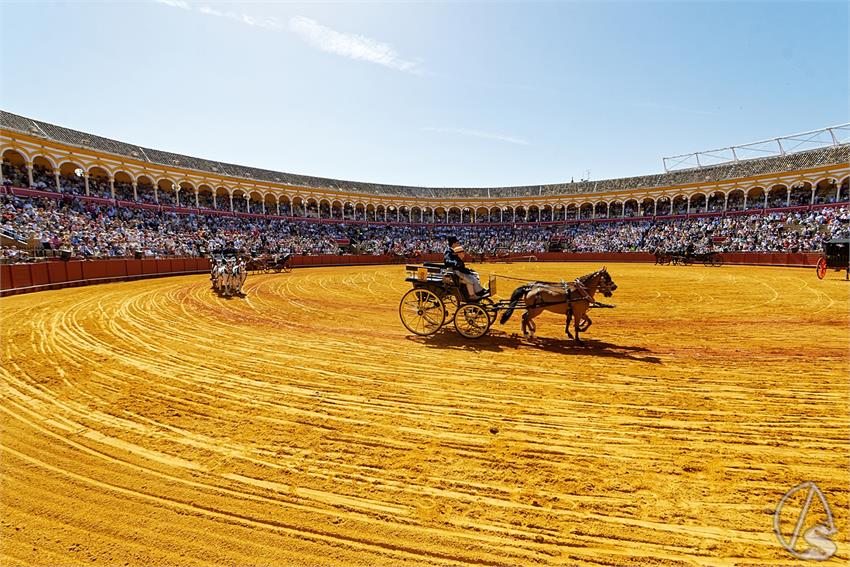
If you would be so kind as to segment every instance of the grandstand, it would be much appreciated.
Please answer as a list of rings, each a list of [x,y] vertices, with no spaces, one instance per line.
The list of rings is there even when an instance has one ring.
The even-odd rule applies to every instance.
[[[3,159],[2,175],[5,182],[20,189],[69,194],[101,203],[114,201],[125,207],[161,208],[178,212],[201,209],[234,214],[347,222],[435,224],[517,224],[664,217],[826,205],[848,201],[850,145],[838,139],[828,146],[760,158],[719,163],[711,166],[673,170],[653,175],[573,183],[485,188],[444,188],[399,186],[323,178],[260,169],[160,151],[77,131],[3,111],[0,115],[0,147]]]

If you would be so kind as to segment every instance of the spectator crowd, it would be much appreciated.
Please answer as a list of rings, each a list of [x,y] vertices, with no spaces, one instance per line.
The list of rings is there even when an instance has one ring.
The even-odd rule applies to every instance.
[[[68,196],[55,199],[1,195],[0,200],[0,232],[7,238],[27,243],[24,250],[4,245],[0,257],[8,261],[19,261],[40,250],[66,250],[71,257],[92,258],[126,257],[140,254],[147,257],[198,256],[217,248],[234,247],[247,254],[287,252],[304,255],[351,253],[378,255],[444,252],[446,235],[456,234],[471,253],[510,252],[532,254],[551,250],[553,246],[565,251],[586,252],[615,252],[683,249],[692,244],[696,251],[795,252],[820,250],[825,239],[850,236],[850,209],[842,205],[811,210],[678,219],[580,223],[538,226],[420,226],[331,223],[177,213],[87,202]]]

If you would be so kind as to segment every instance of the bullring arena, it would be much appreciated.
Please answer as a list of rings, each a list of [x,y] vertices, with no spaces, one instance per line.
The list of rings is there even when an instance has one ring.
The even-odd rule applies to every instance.
[[[5,565],[788,565],[793,553],[822,553],[831,565],[848,563],[848,425],[848,241],[850,229],[849,125],[824,129],[832,141],[816,148],[636,177],[517,187],[444,188],[380,185],[289,174],[157,151],[1,111],[0,330],[0,562]],[[605,266],[616,286],[608,309],[593,309],[583,345],[564,336],[564,315],[542,314],[534,339],[520,333],[520,311],[478,339],[464,338],[450,325],[430,336],[413,335],[400,321],[400,301],[412,287],[458,277],[458,272],[424,263],[446,260],[448,236],[460,236],[484,282],[496,274],[495,300],[510,298],[515,287],[531,281],[572,282]],[[211,290],[210,262],[234,271],[220,281],[239,281],[253,265],[240,293],[225,298]],[[792,489],[809,481],[821,490],[813,505]],[[280,273],[257,273],[257,267],[278,266]]]
[[[564,339],[562,317],[542,315],[534,342],[518,335],[518,317],[476,341],[463,340],[451,329],[423,339],[409,334],[398,321],[398,300],[408,288],[401,266],[311,268],[247,278],[245,299],[223,299],[212,293],[207,276],[195,275],[63,289],[2,298],[2,564],[221,565],[284,564],[415,565],[769,565],[790,563],[771,528],[778,499],[800,480],[816,480],[835,512],[837,552],[827,564],[847,562],[848,288],[842,277],[817,281],[811,269],[743,266],[679,267],[623,262],[607,266],[618,286],[611,309],[597,311],[583,347]],[[526,279],[567,280],[600,268],[599,263],[478,264],[479,271]]]

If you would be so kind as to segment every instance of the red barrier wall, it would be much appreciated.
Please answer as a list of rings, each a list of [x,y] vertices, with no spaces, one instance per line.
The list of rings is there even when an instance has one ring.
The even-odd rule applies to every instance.
[[[209,271],[209,258],[171,258],[167,259],[124,259],[81,261],[55,261],[31,264],[0,264],[0,294],[5,295],[65,287],[189,273],[199,273]],[[722,257],[725,264],[789,266],[815,266],[820,253],[723,253]],[[583,262],[611,263],[624,262],[654,262],[655,258],[653,254],[639,252],[619,253],[560,253],[538,253],[533,255],[536,261]],[[320,255],[316,256],[296,256],[291,259],[293,267],[387,264],[397,259],[390,256],[358,256]],[[427,254],[423,258],[410,261],[442,261],[442,254]],[[528,261],[530,255],[514,255],[514,261]]]
[[[56,261],[26,264],[0,264],[0,294],[6,295],[81,285],[130,280],[145,277],[152,277],[209,271],[209,260],[203,258],[175,259],[153,260],[117,259],[85,261]]]

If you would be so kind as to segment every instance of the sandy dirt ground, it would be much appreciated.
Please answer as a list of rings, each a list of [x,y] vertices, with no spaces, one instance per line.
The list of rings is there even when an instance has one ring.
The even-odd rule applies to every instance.
[[[519,316],[479,341],[464,341],[451,328],[431,338],[411,337],[398,321],[398,301],[408,288],[400,266],[310,269],[248,277],[246,299],[221,299],[212,293],[206,276],[189,276],[52,291],[0,299],[2,338],[0,505],[0,563],[34,565],[784,565],[799,564],[778,544],[773,528],[775,507],[787,490],[804,481],[817,482],[835,514],[837,553],[827,565],[848,561],[848,461],[848,289],[837,273],[819,282],[812,269],[612,265],[617,309],[597,310],[583,348],[564,338],[562,317],[542,315],[536,342],[517,337]],[[569,279],[594,270],[597,264],[482,265],[479,270],[532,279]],[[782,513],[782,529],[791,532],[795,516]],[[813,507],[806,525],[824,510]],[[499,282],[503,296],[514,282]]]

